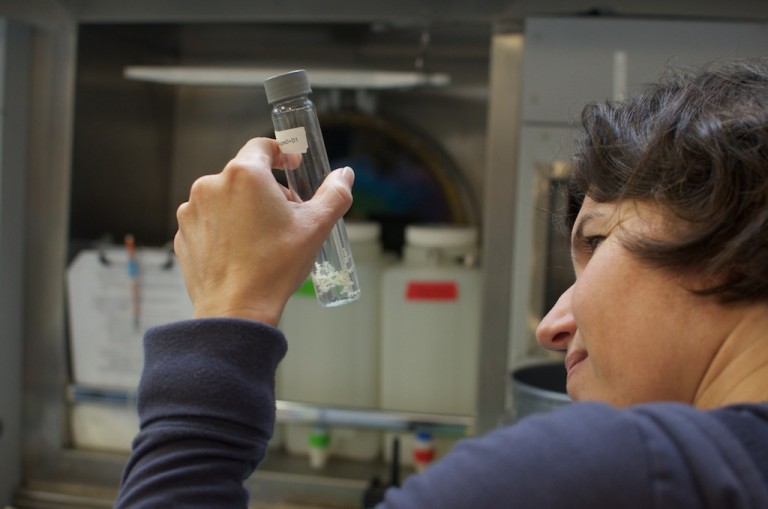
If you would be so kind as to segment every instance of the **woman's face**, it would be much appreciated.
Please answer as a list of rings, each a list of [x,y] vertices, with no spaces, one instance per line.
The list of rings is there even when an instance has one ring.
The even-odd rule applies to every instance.
[[[711,299],[697,296],[685,289],[695,287],[695,282],[643,263],[623,247],[620,239],[627,234],[662,238],[670,233],[664,231],[663,213],[656,207],[639,202],[599,203],[587,198],[578,215],[572,233],[572,257],[577,280],[561,297],[537,327],[537,339],[544,348],[566,352],[567,389],[573,400],[598,400],[620,406],[649,401],[669,400],[694,403],[703,376],[717,351],[735,322],[728,310]]]

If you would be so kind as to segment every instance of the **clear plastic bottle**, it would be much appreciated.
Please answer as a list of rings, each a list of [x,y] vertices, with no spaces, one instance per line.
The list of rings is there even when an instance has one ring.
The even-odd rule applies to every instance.
[[[315,107],[312,101],[308,98],[311,88],[306,72],[301,69],[268,78],[264,83],[268,102],[273,106],[271,114],[277,140],[283,154],[301,154],[301,163],[297,169],[287,169],[286,174],[289,186],[298,199],[309,201],[330,171],[330,167]],[[318,302],[325,307],[337,306],[357,300],[360,295],[360,288],[343,221],[339,220],[324,243],[317,257],[314,268],[311,274]]]

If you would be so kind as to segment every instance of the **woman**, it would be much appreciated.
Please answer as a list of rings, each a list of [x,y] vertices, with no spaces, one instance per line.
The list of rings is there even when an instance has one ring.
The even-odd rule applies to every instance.
[[[539,325],[537,336],[543,347],[565,351],[569,393],[577,403],[459,443],[445,458],[388,493],[382,508],[467,508],[488,507],[607,508],[768,507],[768,346],[764,337],[768,322],[768,66],[766,62],[740,62],[691,75],[673,76],[626,102],[590,105],[583,115],[584,133],[573,169],[571,209],[565,218],[571,234],[576,281]],[[192,187],[189,202],[180,207],[176,248],[195,309],[195,319],[152,330],[147,335],[145,368],[138,397],[142,424],[121,488],[118,507],[246,507],[247,495],[241,484],[263,457],[274,422],[274,371],[285,350],[285,340],[275,328],[287,298],[305,277],[325,234],[350,205],[351,170],[334,171],[312,201],[294,205],[271,177],[272,160],[279,154],[274,141],[252,140],[220,175],[203,178]]]
[[[768,161],[768,76],[763,63],[742,64],[652,87],[626,105],[601,104],[588,107],[583,114],[585,134],[575,162],[571,195],[579,217],[570,216],[573,260],[578,280],[538,327],[538,340],[547,348],[567,350],[568,388],[574,400],[595,399],[619,405],[662,400],[681,401],[701,408],[768,399],[768,346],[762,337],[768,321]]]

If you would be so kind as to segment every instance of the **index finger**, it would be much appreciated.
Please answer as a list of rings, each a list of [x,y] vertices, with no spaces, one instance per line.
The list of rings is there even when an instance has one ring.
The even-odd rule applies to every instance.
[[[270,138],[260,137],[248,140],[242,148],[238,152],[235,158],[244,165],[260,167],[270,170],[275,167],[275,162],[280,162],[282,155],[277,141]]]
[[[240,150],[237,155],[238,158],[242,157],[248,159],[258,156],[258,162],[269,167],[269,169],[275,168],[285,170],[295,169],[300,165],[301,159],[301,154],[285,154],[280,149],[280,144],[274,139],[262,137],[249,140]]]

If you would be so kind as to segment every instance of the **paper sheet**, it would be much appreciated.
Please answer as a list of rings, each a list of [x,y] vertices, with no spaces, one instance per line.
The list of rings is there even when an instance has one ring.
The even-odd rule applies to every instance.
[[[164,249],[136,248],[138,267],[138,323],[135,322],[131,282],[128,269],[128,255],[123,247],[116,247],[103,250],[104,258],[110,263],[104,264],[97,249],[80,252],[70,266],[67,275],[70,346],[74,383],[133,390],[137,387],[143,363],[142,343],[144,332],[151,327],[174,321],[192,318],[193,309],[186,291],[178,263]]]

